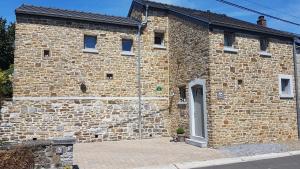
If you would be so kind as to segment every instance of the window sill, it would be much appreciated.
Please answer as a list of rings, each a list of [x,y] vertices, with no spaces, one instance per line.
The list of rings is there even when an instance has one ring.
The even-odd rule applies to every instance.
[[[237,53],[238,51],[239,50],[232,47],[229,47],[225,46],[223,50],[226,52]]]
[[[127,51],[123,51],[122,50],[121,55],[126,56],[134,56],[136,55],[132,52]]]
[[[265,51],[261,51],[258,53],[262,56],[271,57],[273,55],[270,53]]]
[[[292,95],[280,95],[280,99],[293,99],[295,97]]]
[[[87,48],[82,50],[84,53],[91,53],[98,54],[99,53],[97,49],[90,49]]]
[[[156,49],[166,49],[166,46],[162,45],[154,45],[153,48]]]
[[[187,105],[187,102],[184,102],[180,101],[176,104],[181,105]]]

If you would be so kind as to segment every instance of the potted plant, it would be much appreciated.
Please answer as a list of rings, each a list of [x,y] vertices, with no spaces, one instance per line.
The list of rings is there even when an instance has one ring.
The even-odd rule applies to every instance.
[[[184,135],[185,132],[183,128],[181,127],[180,127],[176,130],[177,134],[177,138],[178,142],[185,142],[185,133]]]

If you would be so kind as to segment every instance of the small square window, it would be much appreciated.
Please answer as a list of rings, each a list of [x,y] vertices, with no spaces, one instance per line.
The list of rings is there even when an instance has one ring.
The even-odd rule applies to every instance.
[[[107,73],[106,75],[106,79],[111,80],[113,79],[113,74],[111,73]]]
[[[180,88],[179,86],[179,90],[180,102],[186,102],[186,87],[185,86],[181,86]]]
[[[292,80],[292,76],[288,75],[279,75],[279,88],[280,92],[279,93],[281,98],[292,98],[293,96],[293,91]]]
[[[154,43],[155,45],[159,45],[164,46],[164,33],[161,33],[155,32]]]
[[[50,50],[44,50],[43,52],[43,56],[46,58],[50,57]]]
[[[122,51],[129,52],[133,51],[132,50],[132,47],[133,43],[132,39],[122,39]]]
[[[267,51],[268,47],[269,47],[269,43],[268,39],[262,38],[260,40],[260,50],[263,51]]]
[[[235,38],[234,33],[226,32],[224,34],[224,46],[227,47],[233,47],[234,41],[235,43]]]
[[[84,35],[84,49],[96,49],[97,38],[96,36]]]

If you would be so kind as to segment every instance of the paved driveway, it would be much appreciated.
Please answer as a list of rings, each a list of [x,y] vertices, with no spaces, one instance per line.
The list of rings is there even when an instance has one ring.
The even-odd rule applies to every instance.
[[[229,156],[217,150],[205,148],[200,148],[190,145],[183,143],[179,143],[169,142],[170,138],[153,138],[155,139],[135,140],[117,141],[109,142],[87,143],[79,143],[75,144],[74,151],[74,164],[78,165],[79,169],[124,169],[144,167],[151,166],[163,165],[167,165],[175,163],[208,160],[212,159],[228,157]]]

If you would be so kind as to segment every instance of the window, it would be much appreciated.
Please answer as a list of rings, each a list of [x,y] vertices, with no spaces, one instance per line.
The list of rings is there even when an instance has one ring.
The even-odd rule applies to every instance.
[[[296,54],[299,55],[300,55],[300,43],[297,43],[297,41],[295,46],[296,48]]]
[[[181,86],[180,88],[179,86],[179,90],[180,102],[186,102],[186,87],[185,86]]]
[[[164,46],[164,33],[161,33],[155,32],[154,43],[155,45],[159,45]]]
[[[233,46],[235,39],[234,34],[229,32],[225,32],[224,35],[224,46],[227,47],[233,47]]]
[[[293,96],[293,91],[292,80],[292,76],[290,75],[279,75],[279,90],[280,98],[292,98]]]
[[[122,51],[127,52],[131,52],[132,50],[133,41],[130,39],[122,39]]]
[[[113,79],[113,74],[111,73],[107,73],[106,75],[106,79],[111,80]]]
[[[50,50],[44,50],[43,53],[43,55],[45,58],[50,57]]]
[[[84,35],[84,49],[96,49],[97,38],[96,36]]]
[[[260,40],[260,50],[263,51],[267,51],[268,47],[269,47],[269,43],[268,39],[262,38]]]

